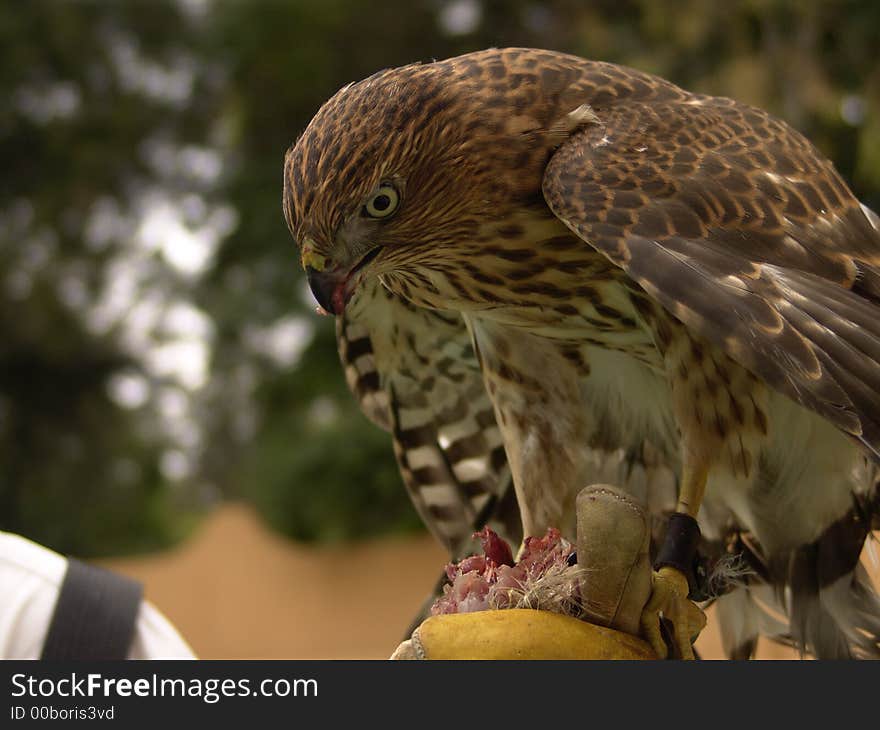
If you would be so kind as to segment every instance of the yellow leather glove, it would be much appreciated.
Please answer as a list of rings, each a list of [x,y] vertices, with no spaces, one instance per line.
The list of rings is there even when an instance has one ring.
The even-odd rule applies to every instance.
[[[392,659],[576,660],[624,659],[629,660],[657,659],[650,645],[638,637],[612,629],[594,625],[578,619],[546,611],[527,609],[506,609],[429,617],[414,632],[412,638],[399,646]]]

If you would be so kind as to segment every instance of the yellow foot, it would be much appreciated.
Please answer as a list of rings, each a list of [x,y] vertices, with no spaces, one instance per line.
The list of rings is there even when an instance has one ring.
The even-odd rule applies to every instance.
[[[707,620],[703,611],[692,601],[688,599],[689,588],[686,577],[679,571],[674,568],[666,566],[652,574],[652,593],[641,614],[641,628],[644,638],[648,640],[657,655],[661,658],[667,658],[667,647],[662,636],[660,626],[661,616],[672,623],[673,630],[673,638],[682,659],[694,659],[692,644],[706,624]]]

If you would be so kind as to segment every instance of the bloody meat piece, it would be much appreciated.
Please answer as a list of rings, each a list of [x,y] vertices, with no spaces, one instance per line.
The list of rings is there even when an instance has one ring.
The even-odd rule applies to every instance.
[[[512,566],[515,564],[510,546],[487,525],[481,531],[474,533],[473,537],[480,540],[485,556],[485,558],[496,565],[505,565]]]
[[[484,554],[470,556],[457,563],[447,564],[446,571],[450,584],[444,587],[443,595],[436,600],[431,610],[432,615],[515,607],[526,593],[536,592],[540,603],[542,580],[551,575],[553,579],[546,582],[546,590],[552,592],[554,598],[559,595],[559,586],[567,580],[560,576],[572,576],[565,594],[573,596],[578,592],[575,575],[577,568],[569,565],[569,558],[575,551],[574,546],[562,537],[558,530],[552,528],[542,537],[530,537],[526,539],[520,561],[515,564],[510,546],[488,526],[473,536],[481,542]],[[565,602],[551,600],[550,604]]]

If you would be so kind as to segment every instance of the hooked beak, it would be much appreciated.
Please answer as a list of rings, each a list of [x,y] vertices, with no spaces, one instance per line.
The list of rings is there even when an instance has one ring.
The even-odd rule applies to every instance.
[[[305,270],[309,286],[320,307],[329,313],[337,315],[343,313],[346,302],[350,299],[351,293],[346,291],[348,278],[346,272],[319,271],[308,265]]]
[[[308,284],[319,305],[327,312],[338,316],[343,313],[346,305],[353,295],[362,279],[361,272],[381,252],[381,247],[377,246],[370,251],[353,267],[347,271],[339,269],[329,269],[319,270],[309,265],[305,267]]]

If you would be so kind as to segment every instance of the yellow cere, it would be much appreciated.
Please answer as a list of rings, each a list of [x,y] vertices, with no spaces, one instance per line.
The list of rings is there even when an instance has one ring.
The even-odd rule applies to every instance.
[[[327,258],[308,248],[304,248],[302,256],[302,262],[303,268],[310,267],[316,271],[322,271],[325,269],[327,262]]]

